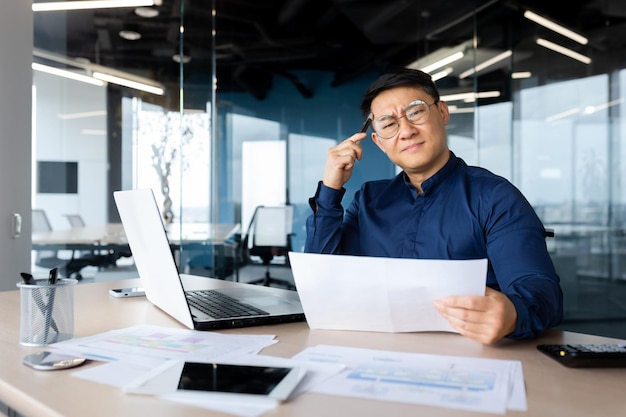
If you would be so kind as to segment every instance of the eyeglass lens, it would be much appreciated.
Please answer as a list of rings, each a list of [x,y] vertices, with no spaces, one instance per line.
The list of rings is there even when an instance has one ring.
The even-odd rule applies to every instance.
[[[409,122],[415,125],[423,124],[428,120],[430,109],[430,105],[421,100],[415,100],[405,107],[405,115],[398,118],[391,115],[382,116],[372,122],[372,127],[379,137],[386,139],[391,138],[397,134],[400,126],[399,119],[405,116]]]

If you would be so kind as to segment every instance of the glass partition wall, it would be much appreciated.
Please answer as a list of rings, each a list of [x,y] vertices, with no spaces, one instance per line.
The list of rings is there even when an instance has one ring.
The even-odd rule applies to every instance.
[[[448,129],[450,149],[468,163],[481,166],[511,180],[522,191],[555,237],[547,240],[565,295],[565,321],[562,328],[626,337],[617,325],[626,318],[625,170],[622,163],[626,125],[621,117],[626,85],[623,47],[611,35],[624,26],[626,15],[611,7],[590,11],[588,6],[565,11],[537,3],[535,10],[513,2],[471,1],[469,12],[453,14],[445,22],[435,10],[406,1],[400,14],[377,2],[330,2],[314,12],[307,2],[279,13],[267,6],[246,2],[247,8],[234,9],[228,2],[180,2],[177,17],[178,34],[170,36],[180,59],[168,68],[176,73],[176,82],[154,79],[167,87],[163,96],[116,87],[81,86],[80,93],[71,82],[34,72],[34,168],[42,170],[46,162],[59,163],[67,173],[71,164],[78,163],[76,192],[51,193],[34,186],[33,207],[48,209],[55,227],[63,227],[61,214],[79,211],[90,224],[118,221],[111,199],[112,190],[152,187],[165,215],[184,236],[181,224],[236,224],[244,234],[255,206],[286,204],[294,205],[293,250],[303,249],[308,201],[323,173],[327,149],[357,131],[363,120],[358,107],[363,92],[375,77],[391,65],[435,68],[429,70],[452,112]],[[351,55],[352,65],[309,41],[320,36],[321,24],[356,27],[362,33],[357,42],[371,41],[370,55],[358,62]],[[345,206],[363,181],[394,176],[397,170],[371,141],[363,141],[364,155],[346,189]],[[232,279],[233,265],[216,265],[213,246],[183,246],[179,261],[181,270]],[[586,36],[587,40],[545,27],[536,14]],[[337,49],[355,39],[323,38]],[[453,54],[462,57],[438,67],[432,65]],[[309,26],[309,36],[294,30],[293,26]],[[267,14],[276,20],[268,26]]]

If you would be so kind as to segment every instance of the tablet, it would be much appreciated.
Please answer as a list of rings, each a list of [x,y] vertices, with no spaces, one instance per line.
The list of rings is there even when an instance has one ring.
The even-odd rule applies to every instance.
[[[305,370],[297,367],[289,367],[241,364],[189,362],[177,361],[168,361],[142,377],[135,380],[125,386],[123,390],[130,393],[159,395],[175,393],[211,395],[216,398],[247,398],[252,399],[267,398],[282,401],[286,400],[289,395],[304,376]]]

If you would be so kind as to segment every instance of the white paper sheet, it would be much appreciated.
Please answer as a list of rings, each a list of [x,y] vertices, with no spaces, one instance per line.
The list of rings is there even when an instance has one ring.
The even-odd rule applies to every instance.
[[[310,391],[327,394],[406,403],[421,404],[481,412],[504,414],[508,410],[527,411],[526,396],[521,362],[515,361],[385,351],[324,345],[305,349],[292,358],[301,361],[342,364],[346,366],[344,371],[321,382],[313,387]]]
[[[259,352],[264,348],[277,342],[274,335],[238,335],[222,334],[213,332],[145,325],[141,325],[115,330],[91,336],[72,339],[50,345],[55,350],[95,360],[108,362],[119,361],[132,362],[138,365],[145,364],[149,366],[166,359],[184,359],[189,361],[208,358],[213,360],[231,355],[239,355]]]
[[[120,389],[170,359],[204,362],[211,361],[227,361],[240,356],[246,358],[277,342],[274,335],[234,335],[148,325],[139,325],[86,337],[73,339],[51,345],[56,351],[77,355],[106,363],[94,367],[78,368],[72,375],[79,378],[116,387]],[[168,400],[184,402],[198,407],[226,412],[242,417],[259,417],[277,406],[277,401],[265,402],[219,401],[207,398],[179,395],[175,394],[162,396]]]
[[[317,254],[290,252],[289,257],[296,285],[309,327],[315,329],[352,330],[394,332],[435,331],[456,332],[431,304],[434,300],[450,295],[485,295],[487,260],[428,260]]]

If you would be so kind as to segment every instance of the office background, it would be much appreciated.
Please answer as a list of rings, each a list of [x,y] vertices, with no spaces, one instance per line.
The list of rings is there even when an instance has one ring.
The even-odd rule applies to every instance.
[[[436,83],[452,108],[449,140],[451,149],[469,163],[483,166],[513,181],[527,197],[546,226],[556,230],[556,237],[547,241],[565,291],[566,329],[591,324],[597,333],[625,337],[618,324],[626,320],[626,243],[624,237],[624,124],[623,117],[626,6],[618,1],[577,1],[564,8],[538,1],[385,2],[371,1],[163,1],[155,17],[141,17],[131,8],[109,11],[38,12],[34,14],[18,0],[10,0],[4,7],[16,10],[3,16],[1,51],[12,60],[2,59],[2,189],[5,195],[16,196],[1,202],[2,260],[8,271],[0,289],[13,289],[19,272],[28,268],[30,257],[30,208],[45,208],[55,229],[70,227],[62,214],[80,213],[89,225],[118,220],[111,193],[120,188],[152,187],[161,202],[161,180],[153,166],[155,145],[161,158],[177,150],[168,179],[174,222],[239,222],[245,228],[255,205],[294,204],[294,249],[301,249],[304,239],[304,221],[309,212],[307,201],[322,173],[326,149],[356,131],[363,121],[358,108],[363,91],[376,76],[391,65],[426,65],[454,52],[463,52],[464,58],[431,72],[452,71]],[[166,90],[162,96],[115,85],[96,86],[38,71],[28,72],[31,62],[87,74],[110,68],[147,79]],[[363,181],[391,177],[397,170],[371,141],[364,141],[364,156],[347,188],[345,204]],[[38,182],[44,163],[52,163],[72,176],[70,166],[76,167],[76,190],[72,190],[73,178],[65,178],[66,192],[49,192]],[[523,15],[529,9],[590,38],[584,45],[547,29]],[[571,58],[539,44],[539,38],[566,47],[582,56]],[[24,216],[22,237],[11,237],[12,212]],[[134,30],[143,37],[135,41],[118,37],[121,30]],[[489,60],[493,63],[473,74],[462,74]],[[173,61],[170,55],[181,52],[191,60]]]

